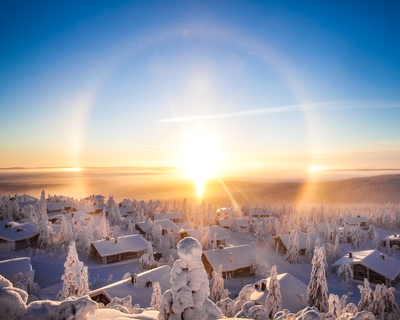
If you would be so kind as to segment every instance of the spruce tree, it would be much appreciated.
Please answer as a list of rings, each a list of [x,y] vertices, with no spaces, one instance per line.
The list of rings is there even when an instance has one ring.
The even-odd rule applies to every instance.
[[[280,286],[279,282],[277,278],[277,272],[275,264],[271,269],[270,282],[269,281],[268,294],[265,303],[266,313],[269,318],[269,319],[273,319],[276,313],[282,309],[282,298],[280,290]]]
[[[312,262],[312,267],[310,280],[307,292],[308,302],[310,306],[314,306],[321,312],[327,312],[328,308],[328,294],[327,296],[328,288],[326,278],[325,264],[325,260],[323,247],[316,247],[314,251],[314,256]]]

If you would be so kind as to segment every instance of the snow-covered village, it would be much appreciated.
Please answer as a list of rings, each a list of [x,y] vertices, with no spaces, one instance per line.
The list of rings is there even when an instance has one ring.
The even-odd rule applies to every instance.
[[[0,301],[3,319],[126,319],[218,319],[225,318],[272,319],[397,319],[399,315],[400,243],[400,205],[344,205],[336,207],[276,206],[245,203],[238,208],[227,202],[223,208],[203,201],[197,204],[188,203],[186,199],[162,202],[127,199],[117,203],[112,196],[92,195],[78,200],[67,196],[47,195],[43,190],[39,199],[27,195],[3,196],[0,201],[1,224],[0,233],[1,249],[0,258],[1,290]]]
[[[400,320],[400,1],[274,0],[56,0],[2,0],[0,10],[0,320],[199,320],[234,319],[275,320]]]

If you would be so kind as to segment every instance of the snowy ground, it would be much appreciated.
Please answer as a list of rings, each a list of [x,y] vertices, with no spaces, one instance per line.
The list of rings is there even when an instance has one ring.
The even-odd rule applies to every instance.
[[[254,276],[250,276],[233,279],[225,281],[225,286],[231,293],[232,298],[236,296],[245,284],[254,283],[259,280],[268,277],[270,268],[276,264],[278,273],[289,273],[294,276],[307,285],[310,279],[311,265],[304,262],[304,257],[301,257],[301,264],[289,264],[284,260],[284,256],[282,252],[277,253],[272,238],[268,238],[267,245],[263,248],[258,245],[255,237],[245,233],[235,233],[228,230],[230,237],[227,241],[227,245],[233,245],[250,244],[259,255],[263,263],[262,275],[258,277]],[[30,256],[32,265],[35,272],[35,280],[39,285],[41,289],[39,295],[40,299],[46,299],[55,300],[58,292],[61,288],[61,277],[64,272],[65,253],[54,257],[44,253],[38,255],[36,250],[24,250],[10,252],[0,251],[0,260],[26,256]],[[138,259],[136,259],[105,265],[98,261],[87,259],[80,254],[79,258],[89,268],[89,280],[92,284],[94,289],[106,284],[110,274],[113,274],[113,281],[118,281],[127,273],[139,273],[143,271],[139,265]],[[360,281],[352,281],[347,288],[342,286],[336,275],[328,272],[328,277],[329,293],[333,293],[340,296],[349,292],[350,302],[358,303],[360,295],[357,285],[362,284]],[[98,310],[98,317],[93,316],[89,319],[115,319],[134,318],[134,315],[126,315],[112,311]],[[340,244],[340,253],[341,256],[353,250],[350,244]],[[371,240],[367,239],[358,250],[363,250],[372,248]],[[393,233],[393,231],[378,229],[377,230],[381,239],[388,235]],[[400,301],[400,283],[397,282],[395,295],[396,301]],[[163,256],[166,257],[172,252],[170,248],[163,250]],[[400,260],[400,251],[397,251],[394,257]],[[164,236],[163,240],[166,247],[168,241],[168,237]],[[109,315],[101,316],[109,312]],[[121,230],[120,235],[125,233]],[[333,261],[328,261],[329,265]],[[370,287],[374,288],[373,283]],[[152,319],[150,315],[148,319]]]

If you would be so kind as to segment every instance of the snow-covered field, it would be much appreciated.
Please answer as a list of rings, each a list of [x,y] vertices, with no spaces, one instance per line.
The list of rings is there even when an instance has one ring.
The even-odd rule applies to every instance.
[[[229,236],[225,241],[225,248],[243,245],[250,245],[258,255],[260,264],[255,274],[236,277],[224,277],[224,288],[229,290],[229,298],[235,299],[246,285],[259,283],[270,276],[271,268],[275,265],[278,275],[287,273],[308,286],[313,263],[306,262],[306,257],[301,254],[298,263],[288,263],[285,254],[277,247],[272,226],[282,234],[297,229],[304,229],[306,221],[314,221],[314,232],[318,233],[321,246],[328,241],[325,234],[344,217],[356,213],[349,211],[342,211],[343,217],[331,210],[325,216],[314,208],[309,211],[301,209],[302,213],[294,213],[293,208],[281,207],[280,215],[250,227],[254,230],[239,230],[231,223],[231,230],[225,229]],[[21,257],[29,257],[34,273],[34,281],[41,289],[29,300],[58,300],[59,291],[65,290],[62,277],[66,271],[65,265],[68,252],[64,221],[57,224],[47,224],[53,234],[47,249],[29,248],[12,251],[7,243],[0,244],[0,262]],[[93,232],[89,238],[95,240],[96,228],[101,226],[105,217],[104,213],[91,216],[89,220],[79,220],[78,226],[71,225],[67,228],[72,228],[70,238],[75,241],[80,262],[87,267],[90,291],[121,280],[128,275],[139,274],[146,271],[142,261],[137,258],[106,264],[86,254],[85,248],[86,236],[82,237],[86,229],[85,225],[90,225]],[[152,204],[136,201],[128,201],[138,213],[128,218],[121,217],[115,203],[107,206],[108,234],[120,237],[139,232],[126,224],[129,219],[136,223],[151,216],[150,210],[155,210]],[[211,204],[206,211],[205,203],[198,205],[174,205],[174,210],[185,211],[185,223],[176,223],[179,230],[186,230],[215,222],[215,209]],[[364,283],[359,280],[350,280],[347,284],[343,284],[336,274],[332,273],[332,265],[337,259],[328,258],[327,276],[328,294],[334,294],[340,297],[346,294],[349,302],[357,305],[360,300],[360,291],[358,287]],[[181,252],[174,247],[171,243],[172,232],[161,235],[161,226],[147,232],[146,238],[157,244],[155,251],[161,252],[163,257],[160,261],[151,263],[160,265],[173,264],[170,259],[184,259]],[[151,305],[140,305],[139,314],[123,313],[117,309],[98,308],[88,319],[158,319],[158,310],[143,310]],[[362,251],[374,248],[374,243],[367,235],[367,230],[359,230],[362,239],[355,249],[354,243],[338,242],[338,258],[342,257],[351,251]],[[399,231],[396,227],[397,220],[388,227],[387,222],[371,217],[372,210],[365,212],[358,211],[357,214],[365,214],[371,224],[381,221],[381,226],[376,227],[377,236],[381,240]],[[303,301],[307,306],[307,296],[298,297],[299,301],[289,300],[290,291],[305,290],[300,288],[284,288],[282,279],[281,291],[286,293],[281,297],[287,309],[295,313],[300,310],[290,310]],[[32,217],[21,216],[20,220],[40,221],[42,211],[38,202]],[[230,219],[230,223],[237,216],[245,216],[250,223],[249,214],[245,206]],[[200,242],[204,248],[211,243],[206,234],[201,231]],[[400,281],[394,285],[395,290],[394,295],[396,301],[400,301]],[[396,219],[398,207],[392,206],[392,215],[386,211],[387,218]],[[393,250],[390,258],[400,260],[400,250]],[[201,250],[195,263],[204,271],[200,260]],[[209,275],[209,293],[213,290],[213,281]],[[262,292],[258,288],[255,292],[265,300]],[[6,206],[3,198],[3,218],[10,213],[4,214]],[[132,296],[131,307],[135,305],[135,296]],[[373,208],[380,211],[381,207],[377,206]],[[145,213],[144,207],[151,209]],[[381,247],[382,253],[388,249]],[[376,285],[371,283],[372,291]],[[108,226],[117,217],[112,226]],[[169,206],[165,203],[164,210]],[[234,259],[241,260],[236,255]],[[313,209],[314,215],[309,214]],[[64,232],[64,238],[60,237]],[[276,221],[281,224],[277,226]]]

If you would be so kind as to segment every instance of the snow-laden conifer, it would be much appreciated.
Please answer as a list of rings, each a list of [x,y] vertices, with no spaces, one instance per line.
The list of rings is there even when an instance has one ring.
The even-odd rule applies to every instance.
[[[152,292],[151,298],[150,307],[154,308],[155,310],[159,310],[160,305],[162,301],[161,287],[160,286],[159,282],[154,282],[153,285],[153,294]]]
[[[88,277],[89,277],[88,273],[88,269],[87,266],[83,266],[81,270],[79,286],[76,297],[82,297],[86,295],[89,295],[89,282]]]
[[[51,244],[51,236],[50,229],[48,225],[47,205],[44,190],[42,190],[40,201],[39,217],[38,222],[39,230],[38,247],[41,249],[46,249],[50,248]]]
[[[360,285],[358,285],[358,287],[360,291],[360,300],[358,304],[358,310],[361,311],[365,310],[369,311],[369,309],[373,301],[373,292],[370,286],[368,279],[364,278],[364,286]]]
[[[275,265],[271,268],[271,272],[269,285],[268,290],[268,294],[266,298],[265,303],[266,315],[270,318],[268,319],[273,319],[276,313],[282,309],[282,298],[280,290],[280,285],[277,276],[277,270]]]
[[[305,261],[306,263],[310,263],[312,261],[313,253],[313,248],[311,240],[311,236],[309,235],[307,235],[306,243],[305,256]]]
[[[224,281],[222,275],[222,265],[220,265],[218,271],[213,271],[212,276],[213,276],[212,283],[213,281],[211,296],[212,301],[217,302],[222,299],[224,290]]]
[[[326,312],[328,309],[328,294],[327,296],[328,288],[326,278],[325,264],[325,260],[323,247],[315,247],[313,260],[312,261],[312,267],[310,280],[307,292],[308,302],[310,306],[314,306],[322,312]]]
[[[64,274],[61,278],[63,282],[62,288],[58,295],[58,299],[60,301],[72,296],[77,296],[78,291],[80,286],[80,282],[81,274],[83,266],[83,263],[79,261],[74,241],[72,241],[69,247],[68,255],[64,264],[65,270]]]
[[[190,237],[186,237],[177,244],[179,259],[175,261],[174,267],[171,272],[171,279],[172,287],[164,293],[162,302],[160,307],[159,320],[175,319],[196,320],[217,319],[221,317],[221,313],[214,303],[207,298],[210,293],[209,282],[201,260],[202,250],[201,244],[195,239]]]
[[[289,239],[289,247],[285,256],[285,260],[290,263],[292,264],[296,264],[299,263],[300,258],[299,251],[299,240],[297,232],[293,233],[290,234]]]
[[[345,262],[337,268],[337,275],[340,279],[342,284],[345,286],[347,286],[350,281],[351,280],[352,280],[354,275],[353,274],[352,266],[347,262]]]

